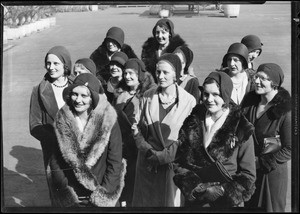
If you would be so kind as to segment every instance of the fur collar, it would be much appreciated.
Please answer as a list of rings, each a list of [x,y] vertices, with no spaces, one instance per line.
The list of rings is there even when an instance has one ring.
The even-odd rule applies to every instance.
[[[156,38],[152,37],[149,37],[145,42],[143,45],[143,47],[145,55],[153,55],[154,52],[154,55],[156,50],[157,52],[159,45],[157,41]],[[186,43],[180,36],[180,35],[176,34],[178,35],[176,35],[170,39],[170,42],[166,50],[167,53],[171,53],[179,46],[185,45]]]
[[[252,134],[254,130],[253,126],[244,116],[239,106],[232,104],[230,107],[230,112],[221,128],[216,132],[212,139],[210,145],[206,148],[211,157],[222,162],[229,159],[235,149],[247,140]],[[203,144],[203,139],[205,115],[206,110],[204,104],[198,104],[193,110],[191,114],[185,121],[179,134],[179,139],[182,143],[178,150],[178,156],[185,156],[189,163],[196,165],[204,166],[208,164],[210,161],[206,155],[205,150]]]
[[[281,87],[278,90],[278,92],[271,101],[270,103],[272,106],[267,112],[268,117],[273,120],[278,119],[285,114],[290,111],[291,111],[291,97],[289,93],[285,88]],[[260,102],[261,98],[260,99],[260,95],[256,94],[255,91],[250,91],[245,97],[242,106],[246,109],[251,106],[256,105]]]
[[[109,141],[111,131],[117,119],[117,115],[114,109],[103,96],[105,95],[99,95],[101,100],[95,109],[91,113],[83,133],[80,133],[77,123],[73,114],[68,105],[65,105],[58,113],[54,124],[55,130],[58,140],[59,147],[63,157],[68,164],[74,168],[74,171],[77,178],[87,189],[94,191],[99,184],[90,170],[91,167],[95,165],[97,161],[102,155]]]

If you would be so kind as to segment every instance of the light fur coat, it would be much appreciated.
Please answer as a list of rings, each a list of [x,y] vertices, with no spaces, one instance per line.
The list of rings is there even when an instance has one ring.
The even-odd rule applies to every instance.
[[[90,196],[90,202],[96,206],[102,207],[111,206],[115,206],[119,198],[124,186],[124,178],[126,171],[126,163],[124,159],[113,160],[116,167],[114,170],[117,171],[119,178],[119,182],[113,192],[109,192],[102,186],[99,174],[95,174],[94,167],[97,167],[103,154],[109,146],[109,142],[112,130],[117,120],[117,115],[113,107],[109,104],[104,95],[100,95],[100,100],[96,108],[91,113],[83,132],[81,133],[79,129],[75,118],[69,106],[67,105],[60,109],[56,117],[54,125],[56,134],[58,139],[58,146],[63,158],[67,164],[71,167],[76,178],[83,187],[92,192]],[[78,203],[78,198],[76,193],[72,187],[68,186],[67,188],[69,191],[62,195],[58,195],[58,200],[62,200],[64,205],[65,201],[67,204]],[[110,176],[105,173],[102,178]]]

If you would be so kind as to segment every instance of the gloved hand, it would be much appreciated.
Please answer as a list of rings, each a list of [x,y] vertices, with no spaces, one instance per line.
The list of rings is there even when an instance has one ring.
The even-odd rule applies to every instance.
[[[159,161],[157,157],[152,149],[149,149],[146,154],[146,159],[148,163],[152,166],[155,166],[159,165]]]
[[[276,160],[273,154],[271,153],[263,155],[262,154],[259,158],[259,162],[260,168],[263,172],[264,173],[266,174],[274,170],[274,168],[275,170],[277,166],[276,164]]]
[[[216,185],[218,185],[221,183],[217,182],[208,182],[206,183],[201,183],[199,184],[192,190],[192,194],[191,194],[194,198],[199,200],[203,200],[202,198],[205,193],[206,193],[207,189]]]
[[[200,196],[199,200],[202,201],[212,202],[216,200],[220,197],[224,195],[224,189],[221,185],[217,185],[215,186],[209,186],[206,190],[204,194]]]

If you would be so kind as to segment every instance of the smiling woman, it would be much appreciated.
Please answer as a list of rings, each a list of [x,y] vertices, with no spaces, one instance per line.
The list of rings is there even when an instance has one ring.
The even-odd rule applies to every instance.
[[[50,158],[50,164],[52,183],[50,187],[53,196],[52,201],[54,206],[59,207],[111,207],[118,206],[118,200],[124,186],[124,178],[126,171],[126,161],[122,159],[122,152],[121,135],[116,112],[107,100],[104,94],[98,94],[101,87],[100,82],[92,73],[84,73],[77,76],[73,84],[64,89],[63,94],[66,105],[59,110],[55,118],[54,124],[54,128],[57,139],[57,143],[53,145],[53,153]]]

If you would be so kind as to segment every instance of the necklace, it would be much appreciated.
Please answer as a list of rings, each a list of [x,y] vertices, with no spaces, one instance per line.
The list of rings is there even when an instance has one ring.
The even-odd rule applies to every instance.
[[[67,81],[64,85],[60,86],[59,86],[54,83],[52,83],[55,87],[59,88],[63,88],[68,85],[68,83]]]
[[[166,99],[167,98],[163,98],[163,97],[159,92],[159,98],[162,104],[167,105],[168,105],[174,102],[176,98],[175,96],[171,96],[170,94],[170,98]]]

